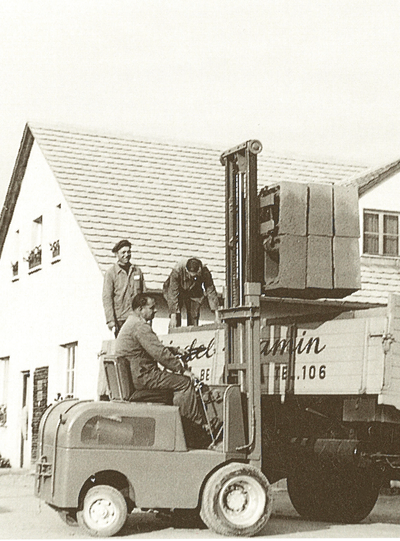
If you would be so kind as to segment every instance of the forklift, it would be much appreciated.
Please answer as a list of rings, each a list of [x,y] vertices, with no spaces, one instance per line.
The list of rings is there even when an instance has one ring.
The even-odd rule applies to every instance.
[[[226,170],[227,221],[226,225],[227,253],[226,270],[227,292],[221,318],[225,325],[227,338],[225,382],[200,391],[205,414],[209,420],[212,443],[207,449],[190,448],[187,444],[178,407],[157,402],[127,401],[124,389],[128,376],[111,356],[104,358],[107,376],[112,395],[110,402],[69,399],[51,405],[42,416],[39,432],[39,450],[35,478],[35,495],[58,512],[62,519],[72,525],[78,523],[89,535],[105,537],[116,535],[122,528],[133,509],[175,510],[199,514],[206,526],[216,533],[227,536],[254,536],[266,526],[272,510],[272,494],[270,484],[262,471],[260,371],[260,307],[261,285],[257,271],[259,259],[257,197],[257,154],[263,149],[260,141],[250,140],[222,154],[221,160]],[[230,382],[232,373],[240,375],[234,382]],[[219,426],[215,434],[212,426]]]

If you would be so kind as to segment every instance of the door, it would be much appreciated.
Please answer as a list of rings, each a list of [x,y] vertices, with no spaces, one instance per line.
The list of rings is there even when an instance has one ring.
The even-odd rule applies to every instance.
[[[28,401],[29,385],[30,371],[22,371],[22,396],[21,419],[21,432],[20,455],[20,466],[21,468],[30,466],[29,461],[26,455],[27,455],[29,448],[27,444],[27,441],[29,437],[29,420]]]
[[[48,394],[48,377],[49,367],[45,366],[45,367],[36,368],[34,372],[33,381],[33,390],[32,413],[32,434],[31,457],[32,462],[35,462],[39,457],[37,456],[39,427],[41,418],[44,412],[47,408]]]

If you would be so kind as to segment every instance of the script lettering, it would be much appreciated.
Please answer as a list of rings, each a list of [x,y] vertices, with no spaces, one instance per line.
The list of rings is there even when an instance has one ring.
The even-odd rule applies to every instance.
[[[295,352],[299,355],[303,353],[310,354],[313,347],[313,353],[318,354],[322,352],[326,347],[326,345],[320,346],[320,337],[310,337],[305,343],[305,337],[306,331],[303,331],[302,337],[298,340],[288,339],[278,339],[274,341],[269,340],[261,340],[261,355],[266,356],[270,355],[274,356],[278,354],[283,355],[285,352],[291,354]]]

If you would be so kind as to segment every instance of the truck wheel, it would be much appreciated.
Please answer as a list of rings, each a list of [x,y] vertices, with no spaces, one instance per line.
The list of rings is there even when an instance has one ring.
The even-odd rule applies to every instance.
[[[272,508],[272,495],[270,486],[268,481],[261,471],[252,466],[238,463],[231,463],[214,472],[208,480],[205,486],[202,498],[200,515],[205,524],[216,533],[227,536],[252,536],[259,532],[266,524],[270,516]]]
[[[381,484],[379,479],[370,472],[366,471],[322,469],[317,471],[298,473],[288,478],[288,494],[295,509],[304,517],[316,520],[345,523],[357,523],[367,517],[375,505],[378,498]]]
[[[308,470],[303,470],[287,477],[287,488],[289,497],[294,508],[302,517],[314,520],[321,520],[321,500],[324,496],[323,491],[324,484],[321,478],[323,474]]]
[[[113,487],[106,485],[98,485],[91,488],[87,493],[84,499],[82,508],[77,513],[77,519],[80,526],[92,536],[97,537],[107,537],[112,536],[119,532],[126,522],[127,516],[127,505],[125,500],[121,493]]]

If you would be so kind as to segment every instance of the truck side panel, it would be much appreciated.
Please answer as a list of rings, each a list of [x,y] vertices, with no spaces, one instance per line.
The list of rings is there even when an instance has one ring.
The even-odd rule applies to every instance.
[[[389,313],[388,332],[385,336],[383,342],[383,346],[386,352],[385,355],[384,381],[382,394],[378,398],[379,403],[393,405],[400,410],[400,295],[396,295],[392,294],[389,299],[388,309]]]

